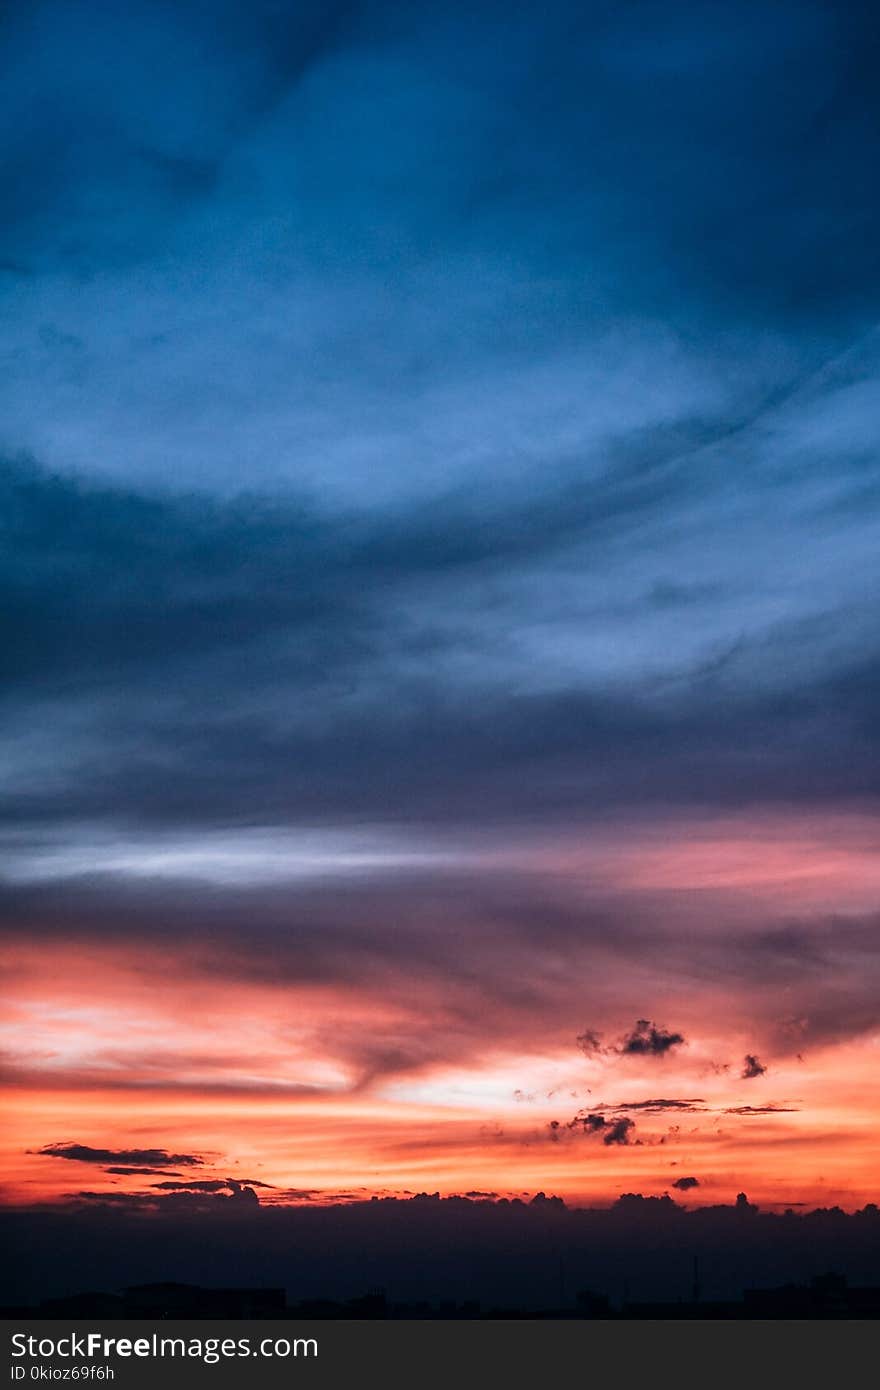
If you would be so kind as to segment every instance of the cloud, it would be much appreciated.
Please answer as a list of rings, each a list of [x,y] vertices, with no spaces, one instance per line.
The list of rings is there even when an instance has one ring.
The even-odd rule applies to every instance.
[[[291,884],[218,887],[177,881],[78,880],[0,887],[0,914],[8,949],[37,974],[20,989],[45,993],[35,936],[93,963],[90,989],[99,1000],[111,964],[123,991],[136,990],[139,976],[152,978],[164,951],[175,950],[180,980],[208,977],[235,1009],[237,992],[252,985],[276,995],[319,987],[343,990],[360,1012],[394,1004],[394,1023],[339,1022],[311,1030],[308,1045],[334,1063],[338,1079],[322,1092],[304,1084],[304,1074],[265,1057],[246,1060],[227,1047],[201,1046],[190,1056],[173,1042],[143,1052],[94,1039],[77,1065],[55,1069],[53,1083],[66,1088],[150,1084],[170,1092],[198,1085],[206,1093],[277,1090],[295,1096],[338,1093],[339,1084],[379,1085],[381,1078],[423,1072],[440,1061],[465,1066],[485,1046],[521,1049],[524,1028],[535,1047],[558,1048],[575,1035],[585,1000],[579,976],[590,969],[589,1005],[611,1046],[597,1060],[618,1063],[619,1018],[634,1017],[644,999],[639,962],[652,950],[652,981],[659,997],[675,990],[683,969],[701,985],[691,994],[687,1019],[675,1031],[694,1039],[705,1035],[731,1006],[781,1054],[867,1032],[877,1017],[876,917],[805,918],[783,937],[750,916],[743,932],[695,932],[706,902],[688,904],[585,894],[574,879],[485,864],[438,863],[430,867],[378,871],[348,880],[332,874]],[[3,1061],[6,1078],[41,1084],[46,1072],[29,1053],[7,1051]],[[788,1040],[778,1032],[778,984],[782,980],[808,1031]],[[163,1006],[185,1019],[185,1005],[174,989]],[[250,921],[249,951],[241,947],[240,920]],[[551,963],[560,955],[571,961],[572,970],[560,974]],[[467,955],[456,944],[470,931]],[[621,1058],[627,1071],[638,1062]]]
[[[588,1056],[594,1056],[600,1052],[602,1047],[601,1036],[596,1030],[588,1029],[578,1035],[576,1042],[581,1051]]]
[[[610,1146],[617,1145],[625,1145],[631,1143],[630,1136],[635,1130],[635,1122],[626,1116],[608,1117],[600,1113],[592,1112],[588,1113],[580,1112],[567,1125],[568,1130],[579,1130],[584,1134],[590,1136],[601,1135],[603,1144]],[[559,1128],[558,1121],[554,1125],[554,1137]]]
[[[688,1191],[700,1186],[699,1180],[695,1177],[691,1176],[684,1176],[674,1181],[671,1185],[675,1189],[682,1191]]]
[[[631,1143],[630,1136],[635,1128],[635,1122],[627,1117],[621,1117],[609,1121],[603,1133],[603,1143],[607,1145],[625,1145]]]
[[[623,1056],[664,1056],[675,1048],[685,1043],[685,1038],[681,1033],[671,1032],[645,1019],[639,1019],[630,1033],[624,1037],[617,1050]]]
[[[690,1113],[703,1111],[707,1108],[702,1098],[672,1099],[658,1098],[631,1102],[625,1102],[608,1107],[613,1110],[642,1111],[650,1113],[661,1113],[669,1111]]]
[[[87,1190],[81,1190],[72,1195],[75,1202],[84,1201],[88,1203],[99,1203],[132,1210],[147,1209],[154,1207],[159,1198],[151,1198],[141,1195],[115,1191],[104,1192]]]
[[[589,1113],[579,1112],[568,1125],[569,1129],[580,1127],[584,1133],[591,1134],[603,1131],[608,1123],[604,1115],[597,1113]]]
[[[611,1207],[611,1211],[619,1218],[641,1220],[645,1217],[676,1220],[683,1211],[666,1193],[661,1196],[646,1196],[641,1193],[628,1192],[620,1195]]]
[[[111,1190],[105,1191],[83,1190],[72,1195],[74,1205],[81,1201],[97,1206],[104,1205],[123,1211],[158,1213],[164,1212],[185,1214],[219,1210],[247,1211],[260,1206],[259,1197],[251,1186],[233,1186],[223,1183],[184,1189],[176,1188],[148,1193],[130,1193]]]
[[[168,1171],[160,1168],[117,1166],[112,1166],[105,1169],[108,1174],[125,1176],[128,1175],[162,1175],[174,1177],[181,1175],[166,1172]]]
[[[166,1181],[152,1184],[153,1189],[172,1192],[228,1193],[234,1196],[241,1196],[252,1191],[255,1187],[270,1188],[270,1184],[249,1179],[241,1180],[228,1178],[212,1180]]]
[[[686,1042],[683,1034],[671,1032],[646,1019],[639,1019],[629,1034],[625,1035],[618,1045],[603,1046],[602,1035],[594,1029],[588,1029],[578,1035],[576,1041],[581,1051],[587,1056],[662,1056]]]
[[[791,1107],[773,1104],[761,1106],[751,1106],[747,1105],[725,1108],[723,1112],[725,1114],[745,1116],[784,1113],[798,1113],[800,1107]]]
[[[137,1149],[115,1150],[97,1148],[75,1143],[55,1143],[44,1146],[35,1152],[41,1155],[94,1164],[147,1165],[160,1168],[194,1166],[201,1166],[206,1160],[201,1156],[183,1153],[170,1153],[163,1149]]]
[[[550,578],[573,544],[602,549],[593,500],[573,498],[571,478],[542,481],[540,509],[529,487],[497,498],[463,497],[341,516],[308,498],[225,500],[174,497],[58,476],[21,461],[0,467],[8,694],[9,775],[0,813],[17,822],[127,822],[182,829],[256,817],[283,824],[293,804],[305,820],[388,816],[368,769],[380,761],[396,800],[433,825],[480,823],[529,810],[543,818],[594,817],[597,804],[633,807],[870,795],[872,762],[842,755],[859,744],[878,683],[878,653],[869,648],[868,614],[846,607],[855,645],[840,647],[841,621],[831,614],[742,639],[724,670],[708,676],[704,653],[683,650],[670,660],[675,692],[658,701],[650,650],[635,668],[617,674],[613,696],[584,669],[551,669],[536,683],[519,674],[517,627],[544,632],[544,615],[523,611],[524,595]],[[54,794],[48,803],[28,730],[50,710]],[[65,517],[65,566],[51,566],[34,540],[57,514]],[[605,504],[612,534],[644,465],[631,465]],[[492,580],[493,601],[466,600],[474,568]],[[634,634],[647,622],[654,599],[631,599]],[[619,616],[614,603],[596,618],[596,643]],[[661,519],[679,503],[671,494],[644,504]],[[821,725],[808,765],[801,758],[802,742]],[[552,647],[568,649],[565,608]],[[782,718],[777,693],[797,671]],[[469,663],[476,647],[484,651],[484,676]],[[785,654],[779,674],[768,674],[773,651]],[[106,584],[125,554],[127,576]],[[153,678],[162,668],[162,700],[154,699]],[[827,662],[814,664],[816,645],[829,647]],[[568,600],[575,615],[582,604],[575,589]],[[557,768],[570,768],[563,795]],[[761,741],[773,751],[763,761],[756,756]],[[394,718],[383,691],[395,690]],[[219,682],[226,699],[210,699]],[[430,751],[444,746],[442,766]]]
[[[756,1055],[752,1054],[746,1054],[741,1075],[741,1079],[750,1079],[758,1077],[765,1074],[767,1070],[766,1066],[762,1064]]]

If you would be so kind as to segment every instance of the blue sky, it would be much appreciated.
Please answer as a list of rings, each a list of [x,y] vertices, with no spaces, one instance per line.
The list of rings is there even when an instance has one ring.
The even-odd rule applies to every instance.
[[[514,699],[643,700],[674,720],[708,713],[703,692],[741,707],[844,679],[873,685],[877,475],[876,196],[871,170],[877,111],[868,84],[869,13],[856,6],[752,5],[477,7],[90,5],[14,5],[5,12],[4,156],[12,196],[3,234],[2,447],[23,507],[6,506],[9,641],[34,660],[34,685],[10,694],[11,793],[33,779],[27,730],[48,722],[63,735],[54,777],[82,746],[126,764],[124,724],[146,696],[151,736],[163,742],[197,702],[254,730],[321,721],[308,696],[344,720],[378,708],[418,720],[429,701],[476,710]],[[67,487],[79,519],[35,565],[27,541]],[[126,606],[151,628],[141,665]],[[29,624],[15,596],[25,586],[37,611]]]

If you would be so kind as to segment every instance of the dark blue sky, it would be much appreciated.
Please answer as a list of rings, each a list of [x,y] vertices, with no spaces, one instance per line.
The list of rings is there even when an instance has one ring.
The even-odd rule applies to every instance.
[[[237,812],[246,818],[366,808],[382,819],[474,806],[471,778],[514,811],[502,770],[528,759],[528,798],[590,812],[594,787],[615,799],[865,794],[878,786],[865,723],[876,699],[876,454],[878,241],[876,23],[869,6],[792,4],[476,6],[104,5],[7,5],[3,22],[3,420],[7,815],[114,812],[130,817],[226,817],[216,748],[228,749]],[[733,727],[749,761],[719,747],[719,732]]]

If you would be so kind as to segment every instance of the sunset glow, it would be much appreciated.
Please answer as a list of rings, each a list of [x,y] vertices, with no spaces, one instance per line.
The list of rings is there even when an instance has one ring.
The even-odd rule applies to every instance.
[[[262,1202],[334,1201],[379,1194],[488,1192],[510,1196],[547,1188],[577,1203],[604,1203],[623,1189],[662,1194],[683,1174],[700,1173],[690,1203],[729,1202],[743,1186],[761,1203],[859,1206],[871,1199],[880,1158],[878,1072],[880,1032],[868,1024],[854,1034],[828,1015],[833,1003],[819,953],[831,950],[857,993],[871,937],[826,917],[831,902],[863,912],[877,887],[871,818],[856,813],[818,823],[799,817],[619,827],[577,837],[560,831],[555,851],[542,845],[468,852],[467,872],[567,900],[576,914],[564,942],[511,940],[498,967],[474,979],[440,937],[434,971],[427,978],[419,967],[419,922],[427,889],[410,868],[400,884],[403,911],[395,967],[372,978],[344,970],[297,979],[295,944],[281,927],[252,940],[231,930],[219,943],[180,931],[173,968],[134,931],[115,943],[86,919],[61,931],[49,947],[27,935],[9,940],[1,1042],[10,1097],[2,1151],[5,1199],[15,1203],[75,1200],[80,1192],[156,1196],[162,1181],[258,1180]],[[195,1172],[113,1173],[115,1165],[39,1152],[73,1141],[94,1150],[159,1149],[198,1156]],[[684,1040],[658,1055],[622,1052],[620,1043],[648,998],[663,1027],[673,1025]],[[813,968],[780,985],[779,973],[806,920],[812,921]],[[586,1133],[575,1117],[589,1113],[634,1121],[624,1144]],[[474,916],[466,925],[471,954],[479,959],[481,933],[492,950],[497,927]],[[595,941],[588,924],[612,905],[622,930]],[[293,914],[298,892],[295,872],[280,897]],[[359,902],[378,892],[373,875],[357,880]],[[577,1042],[586,1029],[597,1035],[594,1047]],[[743,1075],[747,1056],[756,1058],[755,1075]]]

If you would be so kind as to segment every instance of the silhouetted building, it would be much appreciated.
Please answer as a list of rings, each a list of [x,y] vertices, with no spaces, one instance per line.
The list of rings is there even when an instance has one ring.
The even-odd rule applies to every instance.
[[[745,1317],[779,1319],[790,1318],[813,1319],[880,1317],[880,1287],[850,1287],[845,1276],[833,1272],[812,1279],[809,1285],[803,1286],[793,1284],[773,1289],[746,1289],[744,1295]]]
[[[608,1297],[589,1290],[577,1291],[576,1298],[576,1312],[578,1317],[585,1318],[607,1318],[610,1314],[610,1305]]]
[[[259,1319],[282,1316],[286,1311],[286,1296],[284,1288],[205,1288],[169,1282],[133,1286],[125,1289],[123,1294],[124,1316],[152,1317],[161,1319],[190,1317]]]
[[[75,1319],[86,1317],[123,1317],[127,1315],[125,1300],[118,1295],[97,1291],[90,1291],[65,1297],[43,1300],[40,1305],[40,1316]]]
[[[588,1289],[577,1292],[574,1306],[491,1305],[484,1311],[477,1300],[445,1299],[433,1304],[425,1300],[391,1303],[381,1288],[347,1299],[311,1298],[288,1306],[284,1288],[209,1288],[173,1282],[152,1283],[128,1287],[119,1294],[97,1291],[43,1300],[37,1308],[3,1308],[0,1312],[4,1317],[41,1318],[248,1319],[289,1317],[311,1319],[575,1319],[677,1320],[686,1319],[880,1319],[880,1287],[850,1286],[843,1274],[827,1273],[813,1278],[809,1284],[745,1290],[741,1299],[708,1301],[702,1297],[696,1264],[692,1299],[633,1301],[625,1297],[622,1307],[613,1309],[607,1296]]]

